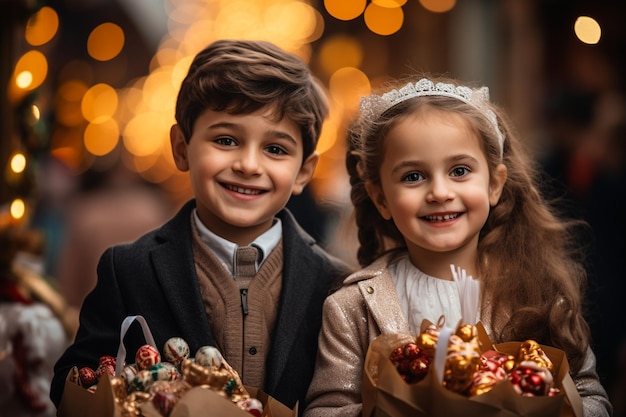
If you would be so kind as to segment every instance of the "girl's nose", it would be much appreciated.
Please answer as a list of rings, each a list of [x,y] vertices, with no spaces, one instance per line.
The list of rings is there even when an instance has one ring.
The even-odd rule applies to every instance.
[[[453,190],[450,186],[449,182],[444,178],[435,178],[430,181],[430,187],[429,191],[427,195],[427,201],[432,202],[441,202],[448,201],[454,198],[454,194]]]

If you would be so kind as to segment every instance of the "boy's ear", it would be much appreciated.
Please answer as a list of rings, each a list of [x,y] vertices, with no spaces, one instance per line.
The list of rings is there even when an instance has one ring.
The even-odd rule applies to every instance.
[[[383,218],[386,220],[390,220],[392,216],[387,206],[385,197],[382,189],[380,186],[368,181],[365,184],[366,190],[370,198]]]
[[[318,163],[319,159],[319,154],[313,152],[303,163],[297,175],[294,183],[292,189],[292,194],[297,195],[301,194],[305,187],[311,179],[314,173]]]
[[[187,144],[185,140],[184,135],[178,124],[173,124],[170,130],[170,139],[172,152],[174,160],[176,166],[179,170],[184,172],[189,170],[189,166],[187,158]]]
[[[499,164],[496,168],[493,175],[490,180],[489,191],[489,202],[491,207],[495,206],[498,202],[503,190],[503,188],[506,182],[508,173],[507,168],[504,164]]]

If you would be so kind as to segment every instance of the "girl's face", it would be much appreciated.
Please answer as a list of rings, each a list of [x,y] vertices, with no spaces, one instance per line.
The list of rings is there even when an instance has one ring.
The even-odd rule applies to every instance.
[[[425,109],[402,120],[389,131],[385,139],[384,156],[380,170],[381,185],[367,184],[369,194],[384,219],[392,219],[404,237],[413,263],[425,273],[443,278],[451,278],[450,263],[463,267],[470,273],[474,272],[479,234],[489,215],[490,207],[498,202],[506,177],[505,165],[499,165],[493,178],[490,177],[487,161],[478,136],[471,131],[468,124],[460,115],[433,109]]]

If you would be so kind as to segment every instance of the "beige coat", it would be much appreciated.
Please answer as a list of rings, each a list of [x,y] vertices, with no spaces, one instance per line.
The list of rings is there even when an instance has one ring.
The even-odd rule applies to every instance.
[[[307,407],[303,417],[341,417],[360,416],[362,407],[361,386],[363,366],[369,343],[382,333],[389,334],[395,333],[406,334],[408,342],[413,336],[409,332],[408,322],[401,309],[399,300],[387,266],[394,256],[392,254],[381,258],[368,267],[353,274],[344,281],[344,286],[327,298],[324,305],[323,325],[319,338],[319,348],[315,373],[307,395]],[[595,370],[595,356],[590,349],[585,362],[579,373],[573,377],[577,387],[583,399],[585,416],[609,416],[611,408],[606,392],[600,383]]]

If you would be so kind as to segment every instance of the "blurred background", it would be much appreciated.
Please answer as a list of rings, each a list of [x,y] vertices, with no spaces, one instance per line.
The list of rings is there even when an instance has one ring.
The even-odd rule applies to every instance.
[[[580,230],[580,239],[589,249],[585,264],[588,268],[587,313],[601,377],[619,416],[625,415],[626,371],[625,255],[626,159],[626,108],[625,95],[626,2],[601,0],[67,0],[0,0],[0,176],[0,225],[6,237],[2,242],[8,265],[16,261],[36,273],[47,286],[45,290],[24,284],[29,299],[45,302],[60,317],[71,340],[76,311],[95,282],[95,266],[102,251],[111,244],[131,240],[164,222],[192,195],[187,175],[176,170],[169,147],[169,127],[174,121],[174,106],[178,88],[194,55],[211,41],[222,38],[266,39],[304,58],[325,87],[332,106],[318,148],[322,160],[306,193],[288,204],[305,228],[333,253],[354,264],[356,248],[350,221],[349,186],[344,166],[345,128],[358,107],[359,98],[389,79],[423,71],[451,76],[475,85],[489,85],[492,100],[508,113],[540,167],[544,168],[546,196],[560,198],[559,207],[567,216],[586,220],[592,228]],[[37,244],[23,245],[25,232],[38,234]]]

